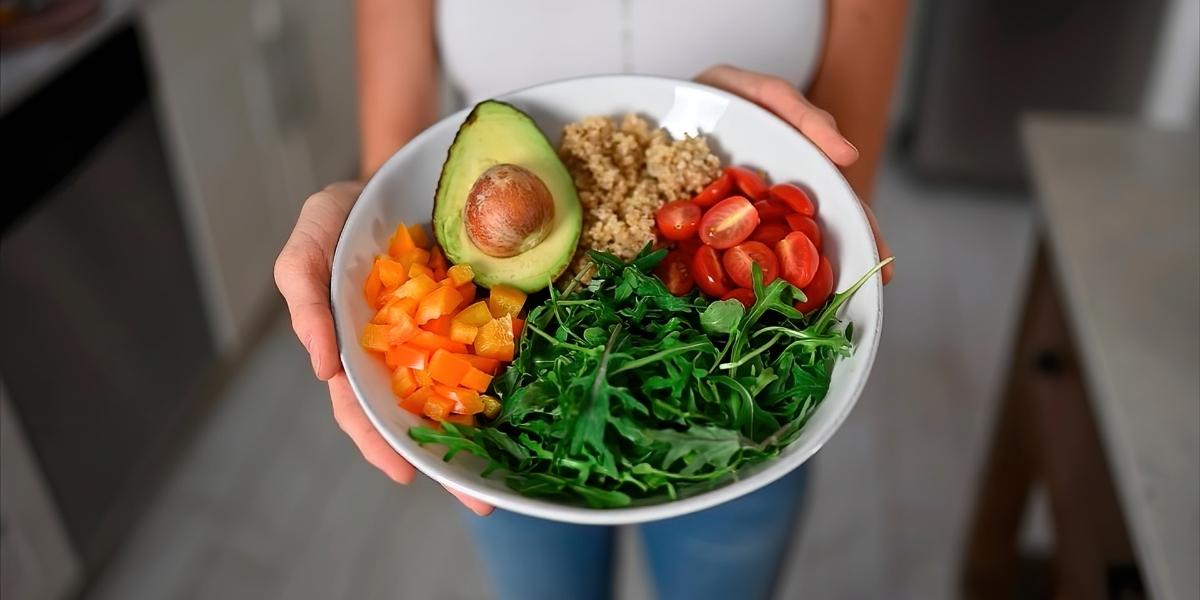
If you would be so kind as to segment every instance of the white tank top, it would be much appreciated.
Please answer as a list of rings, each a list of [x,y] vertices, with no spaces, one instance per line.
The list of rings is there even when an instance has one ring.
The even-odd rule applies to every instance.
[[[623,73],[651,74],[689,79],[710,65],[724,63],[777,76],[805,89],[812,79],[823,44],[826,14],[825,0],[762,0],[735,7],[723,0],[618,0],[585,2],[573,0],[508,0],[504,1],[438,0],[435,18],[440,63],[450,88],[458,97],[459,103],[469,105],[504,92],[554,80],[584,75]]]

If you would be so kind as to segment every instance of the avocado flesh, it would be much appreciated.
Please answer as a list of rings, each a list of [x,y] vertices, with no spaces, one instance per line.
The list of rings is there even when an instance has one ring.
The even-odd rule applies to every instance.
[[[550,143],[529,116],[509,104],[490,100],[477,104],[460,127],[443,166],[435,197],[433,219],[435,236],[449,260],[455,264],[471,265],[477,283],[487,288],[501,283],[529,293],[545,288],[566,269],[574,254],[581,230],[582,210],[572,178]],[[554,214],[549,233],[540,243],[525,252],[508,258],[492,257],[481,250],[471,241],[463,221],[468,194],[482,172],[498,164],[514,164],[529,170],[545,184],[552,197]]]

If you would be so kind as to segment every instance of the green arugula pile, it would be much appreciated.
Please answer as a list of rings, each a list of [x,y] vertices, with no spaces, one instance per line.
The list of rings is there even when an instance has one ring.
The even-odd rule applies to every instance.
[[[549,287],[549,297],[530,311],[515,360],[492,385],[504,406],[497,419],[482,427],[465,427],[443,422],[441,430],[425,427],[410,429],[410,437],[419,442],[446,446],[446,461],[463,450],[488,460],[485,476],[498,469],[507,473],[507,485],[524,494],[580,501],[594,507],[621,507],[636,499],[665,494],[672,499],[696,487],[713,488],[742,468],[774,456],[795,438],[826,394],[835,360],[851,353],[852,326],[837,328],[836,312],[888,259],[876,266],[845,292],[834,295],[822,310],[806,318],[792,307],[803,293],[780,278],[765,286],[756,264],[753,277],[756,302],[748,311],[736,300],[710,302],[696,294],[674,297],[652,272],[667,252],[646,249],[628,264],[607,253],[590,253],[596,272],[587,285],[574,278],[561,293]]]

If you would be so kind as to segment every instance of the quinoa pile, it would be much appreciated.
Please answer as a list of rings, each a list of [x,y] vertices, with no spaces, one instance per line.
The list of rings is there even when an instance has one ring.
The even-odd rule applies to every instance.
[[[608,251],[626,260],[633,258],[655,235],[655,212],[664,202],[693,196],[719,175],[720,161],[710,150],[704,137],[674,140],[662,129],[652,128],[647,121],[633,114],[626,114],[619,124],[603,116],[589,117],[565,127],[559,153],[574,180],[583,209],[583,223],[578,256],[583,256],[587,249]],[[583,266],[577,259],[576,268]]]

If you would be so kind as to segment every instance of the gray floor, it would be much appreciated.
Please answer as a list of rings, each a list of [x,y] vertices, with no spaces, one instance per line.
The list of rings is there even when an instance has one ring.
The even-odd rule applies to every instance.
[[[1011,195],[921,185],[890,169],[883,174],[876,208],[898,258],[896,280],[886,289],[884,338],[873,376],[854,414],[818,456],[809,509],[788,562],[781,598],[950,598],[977,470],[981,460],[1032,249],[1033,220],[1028,204]],[[322,386],[313,381],[301,350],[281,320],[234,382],[177,471],[92,596],[97,599],[225,598],[382,598],[447,599],[492,597],[454,501],[426,480],[401,489],[370,469],[332,422]],[[633,536],[623,537],[619,573],[621,598],[650,598]]]

